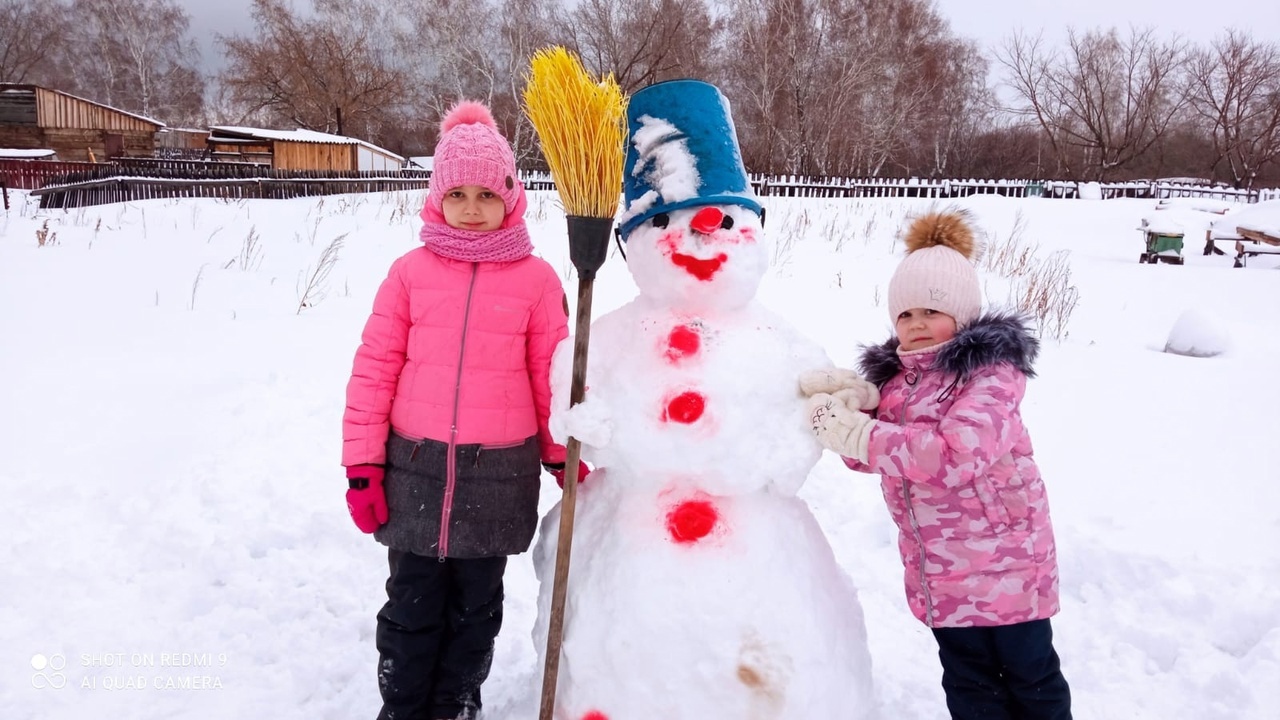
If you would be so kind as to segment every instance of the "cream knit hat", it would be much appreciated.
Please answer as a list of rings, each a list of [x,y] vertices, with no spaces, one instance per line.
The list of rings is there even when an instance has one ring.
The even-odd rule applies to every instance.
[[[966,211],[930,212],[914,220],[903,237],[908,253],[899,265],[889,283],[888,300],[891,321],[895,321],[902,311],[914,308],[925,308],[943,312],[953,317],[958,327],[964,327],[977,318],[981,310],[982,300],[979,279],[973,262],[976,244],[969,222],[970,217]]]

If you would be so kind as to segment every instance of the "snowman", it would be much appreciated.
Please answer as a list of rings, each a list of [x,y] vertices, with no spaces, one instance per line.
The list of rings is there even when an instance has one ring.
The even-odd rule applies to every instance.
[[[577,437],[595,470],[579,488],[555,712],[557,720],[755,720],[799,718],[842,720],[867,717],[874,704],[862,606],[808,506],[796,494],[822,451],[810,432],[796,378],[806,369],[832,365],[823,350],[753,299],[769,262],[762,232],[762,210],[747,182],[727,101],[714,85],[683,79],[656,84],[635,93],[629,103],[624,212],[618,225],[639,297],[592,323],[585,400],[568,408],[573,339],[561,344],[553,364],[553,434]],[[544,521],[534,559],[541,585],[534,644],[545,654],[559,518],[558,505]]]

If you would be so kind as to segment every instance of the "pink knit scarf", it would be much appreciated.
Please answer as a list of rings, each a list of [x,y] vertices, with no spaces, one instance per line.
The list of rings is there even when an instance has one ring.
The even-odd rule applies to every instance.
[[[501,226],[493,231],[472,231],[452,227],[447,224],[439,207],[440,199],[429,196],[420,214],[424,222],[419,238],[426,247],[437,254],[450,259],[468,262],[510,262],[519,260],[532,254],[532,243],[523,219],[526,202],[522,187],[518,186],[519,191],[515,207],[506,216]]]
[[[530,256],[533,249],[527,227],[522,223],[490,231],[476,231],[453,228],[444,223],[426,222],[420,233],[420,239],[427,248],[437,254],[450,259],[468,262],[511,262]]]

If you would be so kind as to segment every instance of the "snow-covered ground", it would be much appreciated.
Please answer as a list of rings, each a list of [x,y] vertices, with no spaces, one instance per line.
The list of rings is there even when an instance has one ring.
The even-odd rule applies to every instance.
[[[344,385],[362,324],[390,261],[415,245],[421,192],[284,201],[161,200],[63,211],[39,211],[33,199],[17,192],[0,226],[0,475],[7,512],[0,526],[0,719],[352,719],[376,715],[374,616],[383,599],[385,555],[347,516],[339,457]],[[1063,609],[1054,629],[1079,718],[1258,719],[1280,717],[1280,384],[1280,257],[1264,256],[1233,270],[1230,256],[1200,256],[1201,240],[1188,236],[1185,266],[1140,264],[1140,222],[1154,202],[987,198],[962,201],[998,243],[1017,233],[1044,258],[1066,249],[1079,300],[1064,341],[1048,341],[1023,408],[1050,493],[1061,558]],[[895,231],[928,200],[769,200],[766,233],[777,246],[759,298],[849,366],[860,344],[884,340],[891,328],[884,307],[887,281],[901,250]],[[905,606],[893,532],[875,477],[851,473],[828,453],[802,490],[862,597],[882,718],[945,718],[934,642]],[[509,565],[505,624],[485,696],[490,720],[535,718],[538,669],[531,637],[538,589],[527,553]],[[574,298],[562,216],[551,193],[533,193],[530,216],[537,251],[561,271]],[[1173,327],[1186,310],[1227,351],[1210,359],[1163,353]],[[599,315],[633,298],[636,288],[615,251],[596,282],[594,310]],[[338,258],[318,300],[299,312],[300,286],[339,236]],[[1004,301],[1010,282],[988,273],[988,298]],[[559,496],[548,477],[543,510]]]

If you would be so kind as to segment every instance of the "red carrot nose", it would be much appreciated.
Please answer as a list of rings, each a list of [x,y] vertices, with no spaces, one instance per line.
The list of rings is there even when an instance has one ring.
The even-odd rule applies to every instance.
[[[717,208],[713,207],[705,207],[696,213],[691,222],[692,229],[702,234],[710,234],[721,228],[724,216],[723,212]]]

